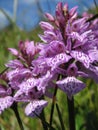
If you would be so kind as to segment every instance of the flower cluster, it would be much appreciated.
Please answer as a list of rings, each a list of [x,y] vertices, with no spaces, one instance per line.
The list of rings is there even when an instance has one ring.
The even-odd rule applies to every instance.
[[[33,117],[40,114],[43,108],[47,105],[47,101],[43,100],[43,96],[53,97],[51,93],[49,93],[49,89],[54,88],[56,86],[67,94],[68,98],[71,100],[72,96],[77,93],[84,89],[86,85],[81,81],[77,78],[80,77],[91,78],[98,82],[98,68],[97,64],[98,58],[98,19],[90,22],[87,21],[90,16],[87,14],[83,14],[82,18],[78,18],[77,11],[77,6],[69,10],[67,4],[58,3],[56,8],[55,17],[48,13],[44,14],[49,22],[43,22],[45,21],[40,22],[40,25],[43,30],[43,35],[40,34],[39,36],[42,42],[36,43],[33,41],[19,42],[19,51],[13,48],[9,48],[9,51],[17,58],[10,61],[5,66],[10,69],[0,77],[7,83],[6,87],[2,84],[0,84],[0,114],[6,108],[10,107],[14,102],[23,102],[27,104],[25,111],[26,115]]]

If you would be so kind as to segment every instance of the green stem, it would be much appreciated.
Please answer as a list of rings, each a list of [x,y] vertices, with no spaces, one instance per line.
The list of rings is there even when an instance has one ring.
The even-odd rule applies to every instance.
[[[58,104],[56,104],[56,106],[58,114],[59,120],[61,125],[61,129],[64,130],[65,130],[65,127],[63,122],[62,115],[59,108]]]
[[[17,106],[17,103],[13,103],[12,107],[11,107],[14,112],[18,122],[20,129],[20,130],[24,130],[24,128],[19,114]]]
[[[35,113],[34,113],[41,121],[44,125],[48,125],[46,126],[50,128],[50,130],[54,130],[56,129],[52,127],[52,125],[51,127],[49,123],[42,119],[42,117],[38,115]]]
[[[75,125],[75,119],[74,106],[74,99],[73,96],[71,100],[67,98],[68,107],[69,117],[69,126],[70,130],[76,130]]]
[[[55,99],[56,101],[55,97],[56,98],[57,89],[58,89],[56,85],[53,98],[52,103],[51,109],[50,120],[50,126],[52,126],[53,115],[54,111]]]
[[[86,22],[89,22],[95,20],[97,17],[98,19],[98,14],[95,14],[95,15],[88,19]]]
[[[50,115],[50,119],[49,123],[50,121],[50,126],[52,126],[53,115],[54,111],[54,107],[56,99],[56,96],[58,88],[56,84],[53,97],[52,102],[51,111]],[[58,81],[60,77],[60,74],[57,79]],[[50,130],[51,130],[51,129],[50,128]]]
[[[93,0],[97,11],[98,13],[98,6],[96,0]]]
[[[48,125],[44,123],[45,119],[46,121],[44,111],[42,111],[41,115],[40,113],[41,120],[41,124],[42,122],[43,128],[44,130],[48,130],[47,126]]]
[[[8,70],[8,68],[5,68],[1,73],[0,71],[0,76]]]

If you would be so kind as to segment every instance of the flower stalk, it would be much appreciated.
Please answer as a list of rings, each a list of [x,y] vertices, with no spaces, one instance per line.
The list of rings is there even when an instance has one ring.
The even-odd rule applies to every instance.
[[[20,130],[24,130],[23,124],[18,111],[17,105],[18,104],[14,102],[12,106],[11,107],[14,112],[18,122],[20,129]]]
[[[64,130],[65,130],[65,127],[63,122],[62,115],[59,108],[58,104],[56,102],[56,107],[58,114],[59,120],[61,125],[61,129]]]
[[[44,130],[48,130],[47,124],[43,122],[47,119],[45,119],[45,114],[43,110],[40,115],[41,119],[41,124],[42,122],[43,128]]]
[[[50,126],[52,126],[52,122],[53,118],[54,108],[56,97],[57,92],[58,88],[56,84],[53,97],[52,102],[51,110],[50,115]],[[59,81],[60,76],[59,74],[57,81],[58,79]]]
[[[69,120],[69,126],[70,130],[76,130],[75,125],[75,118],[74,105],[74,97],[72,97],[71,101],[68,97],[67,100],[68,106]]]
[[[53,98],[52,103],[50,116],[50,126],[52,126],[53,116],[55,104],[55,100],[57,91],[57,87],[56,85]]]

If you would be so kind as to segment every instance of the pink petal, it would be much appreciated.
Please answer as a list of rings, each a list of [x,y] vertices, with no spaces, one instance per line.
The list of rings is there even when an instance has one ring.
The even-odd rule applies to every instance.
[[[22,68],[23,66],[23,65],[19,60],[15,59],[16,60],[10,60],[6,65],[5,63],[6,67],[7,67],[15,69],[16,68]]]
[[[35,100],[31,102],[26,106],[25,110],[25,114],[28,116],[32,117],[36,117],[36,115],[39,115],[44,107],[47,105],[47,101],[43,100]]]
[[[18,87],[20,88],[16,93],[14,96],[15,97],[17,97],[24,93],[27,95],[28,95],[28,92],[33,88],[36,86],[36,79],[32,78],[30,78],[27,80],[22,82]]]
[[[74,77],[68,77],[62,80],[57,81],[56,83],[60,89],[66,93],[68,96],[70,100],[72,96],[73,95],[81,91],[85,86],[85,84],[81,81],[77,79]]]
[[[71,57],[65,53],[61,53],[57,55],[52,58],[47,58],[46,61],[47,59],[47,64],[53,68],[51,69],[54,69],[60,65],[64,63],[68,62]]]
[[[13,55],[18,56],[18,51],[16,49],[12,48],[8,48],[8,49]]]
[[[47,30],[53,30],[54,28],[50,23],[46,22],[40,22],[40,25],[42,29]]]
[[[6,109],[10,107],[12,104],[14,100],[13,101],[13,97],[9,96],[7,96],[3,98],[0,98],[0,114]]]
[[[45,15],[48,20],[53,22],[54,20],[54,18],[51,14],[47,13]]]
[[[71,56],[77,60],[83,63],[83,65],[87,68],[89,68],[90,64],[91,62],[92,64],[92,59],[86,54],[80,51],[71,51]]]

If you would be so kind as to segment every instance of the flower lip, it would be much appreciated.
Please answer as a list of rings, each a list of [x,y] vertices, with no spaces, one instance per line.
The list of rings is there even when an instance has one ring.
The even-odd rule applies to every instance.
[[[36,117],[38,114],[38,117],[44,107],[47,106],[47,101],[43,100],[35,100],[31,102],[26,106],[25,110],[25,114],[28,116],[32,117]]]
[[[69,99],[71,99],[73,95],[74,95],[79,92],[83,89],[85,88],[85,84],[81,81],[72,76],[73,77],[68,77],[62,80],[57,81],[56,83],[60,89],[66,93]]]

